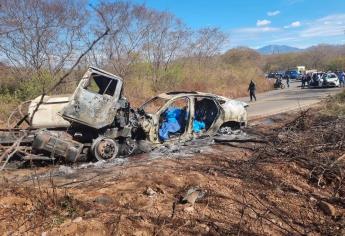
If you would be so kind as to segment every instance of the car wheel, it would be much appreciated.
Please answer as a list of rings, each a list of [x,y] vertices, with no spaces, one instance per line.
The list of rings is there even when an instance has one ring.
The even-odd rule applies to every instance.
[[[91,147],[92,154],[97,160],[102,161],[108,161],[112,160],[116,158],[119,152],[119,145],[112,139],[107,138],[103,137],[100,137],[95,140],[94,141]]]

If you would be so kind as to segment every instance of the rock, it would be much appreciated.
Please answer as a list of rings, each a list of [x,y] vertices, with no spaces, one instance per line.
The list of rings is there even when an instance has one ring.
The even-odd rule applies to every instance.
[[[196,200],[201,199],[205,194],[205,192],[199,189],[195,188],[190,188],[182,199],[181,202],[181,203],[186,204],[184,203],[189,203],[193,205],[194,204]]]
[[[201,227],[207,232],[211,231],[210,230],[210,229],[207,225],[203,224],[200,224],[200,228]]]
[[[336,215],[336,211],[335,207],[331,204],[327,202],[323,201],[320,201],[318,204],[319,208],[327,215],[334,216]]]
[[[312,197],[311,197],[308,199],[312,202],[316,202],[318,200],[316,198]]]
[[[148,187],[145,191],[144,193],[149,196],[151,197],[155,195],[156,195],[156,190],[155,192],[152,188]]]
[[[76,218],[71,222],[75,223],[78,223],[83,221],[82,217],[78,217]]]
[[[47,236],[47,232],[42,232],[41,236]]]
[[[194,204],[197,199],[199,195],[198,191],[195,191],[191,193],[186,195],[183,199],[183,202],[187,202],[191,204]]]
[[[109,205],[113,203],[113,199],[106,195],[102,195],[100,196],[99,196],[95,198],[95,202],[103,205]]]

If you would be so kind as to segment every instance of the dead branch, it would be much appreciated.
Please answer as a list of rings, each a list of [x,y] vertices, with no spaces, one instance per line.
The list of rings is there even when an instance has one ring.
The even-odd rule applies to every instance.
[[[1,171],[3,170],[10,159],[16,152],[21,142],[26,135],[26,134],[17,139],[15,143],[2,154],[0,158],[0,162],[7,156],[6,160],[5,161],[0,170]]]
[[[92,49],[97,43],[98,42],[109,33],[110,30],[108,26],[102,35],[101,33],[101,35],[98,38],[94,40],[91,44],[78,58],[71,68],[59,79],[57,83],[51,87],[48,91],[43,93],[41,96],[40,100],[36,106],[32,114],[31,113],[30,123],[30,127],[31,129],[32,120],[34,116],[34,114],[38,111],[39,107],[43,102],[45,96],[52,91],[58,87],[72,72],[82,59],[88,52],[92,50]]]

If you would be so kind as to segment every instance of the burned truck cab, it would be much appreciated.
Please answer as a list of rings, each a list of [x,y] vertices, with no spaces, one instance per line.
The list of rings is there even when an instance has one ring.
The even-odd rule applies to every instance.
[[[78,86],[68,102],[59,113],[65,120],[70,122],[70,126],[68,129],[69,139],[64,134],[62,139],[61,135],[57,135],[52,132],[43,131],[37,134],[33,146],[34,149],[52,153],[63,153],[59,156],[62,156],[73,162],[90,154],[98,160],[109,160],[117,157],[120,149],[120,144],[126,140],[131,134],[131,128],[129,121],[130,106],[126,99],[122,94],[123,86],[123,80],[119,77],[94,67],[90,67],[80,81]],[[63,154],[70,153],[68,157]],[[51,144],[59,143],[58,146]]]
[[[122,89],[123,83],[122,79],[106,72],[92,67],[90,67],[81,80],[70,101],[63,109],[61,113],[62,117],[70,122],[84,125],[87,127],[93,128],[98,130],[103,128],[112,124],[117,112],[121,107],[121,102],[118,101],[122,99]]]

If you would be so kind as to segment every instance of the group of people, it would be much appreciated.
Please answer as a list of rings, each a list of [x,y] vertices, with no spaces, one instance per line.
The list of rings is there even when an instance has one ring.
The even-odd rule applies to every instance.
[[[302,74],[301,78],[302,86],[301,84],[302,88],[303,88],[308,85],[314,86],[313,85],[313,83],[318,83],[318,81],[322,81],[323,75],[326,73],[322,72],[316,72],[312,73]],[[340,87],[345,87],[345,72],[343,71],[335,71],[334,73],[336,74],[339,80],[339,83]],[[330,73],[329,71],[328,73]]]
[[[307,85],[311,84],[313,80],[314,81],[322,80],[321,79],[324,73],[309,73],[307,74],[302,74],[301,79],[302,84],[302,88],[303,88]],[[253,100],[253,98],[256,102],[256,85],[252,79],[248,87],[248,89],[251,103]],[[338,76],[340,87],[345,87],[345,71],[335,71],[337,72],[333,72]],[[277,75],[275,84],[281,84],[282,82],[283,76],[278,76]],[[287,81],[286,82],[287,87],[290,87],[290,78],[288,75],[283,78]]]

